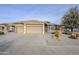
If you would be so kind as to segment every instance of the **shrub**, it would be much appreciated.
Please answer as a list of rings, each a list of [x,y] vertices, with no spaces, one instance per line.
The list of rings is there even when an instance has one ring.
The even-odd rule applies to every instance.
[[[15,32],[11,30],[10,30],[7,32]]]
[[[73,34],[70,32],[63,32],[63,34],[69,35]]]
[[[79,37],[79,34],[76,34],[77,37]]]
[[[0,31],[0,35],[4,35],[5,33],[2,31]]]
[[[71,35],[68,37],[72,39],[76,39],[79,38],[75,35],[77,34],[73,35]]]

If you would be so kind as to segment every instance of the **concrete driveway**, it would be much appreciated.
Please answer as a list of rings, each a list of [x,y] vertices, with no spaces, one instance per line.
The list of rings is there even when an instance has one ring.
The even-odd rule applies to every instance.
[[[78,40],[70,39],[69,40],[68,35],[62,35],[62,37],[61,41],[59,41],[56,39],[55,38],[53,35],[47,34],[44,35],[40,34],[25,34],[27,35],[21,34],[12,33],[8,33],[4,35],[1,35],[0,38],[0,54],[3,55],[3,54],[6,55],[64,55],[75,54],[79,54],[79,38]]]

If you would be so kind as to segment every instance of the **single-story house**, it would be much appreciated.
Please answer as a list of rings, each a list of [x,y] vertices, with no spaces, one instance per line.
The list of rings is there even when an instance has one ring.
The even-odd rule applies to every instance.
[[[9,32],[10,31],[18,33],[28,34],[31,33],[31,34],[34,33],[38,33],[42,34],[50,32],[55,30],[55,28],[54,24],[50,23],[52,22],[44,21],[32,20],[28,20],[26,21],[22,21],[13,23],[1,24],[0,25],[0,31],[4,31]]]
[[[30,20],[26,21],[18,22],[14,23],[15,25],[15,32],[20,33],[25,33],[23,34],[30,33],[38,33],[42,34],[46,33],[54,28],[54,25],[53,27],[52,23],[45,21],[41,21],[33,20]]]
[[[4,24],[0,24],[0,31],[7,32],[11,31],[15,31],[15,26],[13,24],[3,23]]]

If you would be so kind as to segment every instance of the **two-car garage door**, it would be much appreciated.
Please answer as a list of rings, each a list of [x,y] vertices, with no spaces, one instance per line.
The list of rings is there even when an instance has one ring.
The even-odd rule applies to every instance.
[[[26,33],[43,33],[43,25],[26,25]],[[18,26],[16,29],[17,32],[20,33],[24,33],[24,26]]]
[[[42,33],[43,32],[43,28],[42,25],[27,25],[26,28],[26,33]]]

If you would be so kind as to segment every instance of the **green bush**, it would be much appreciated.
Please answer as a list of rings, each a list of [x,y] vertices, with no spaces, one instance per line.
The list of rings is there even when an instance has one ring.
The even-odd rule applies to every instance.
[[[0,35],[4,35],[5,33],[1,31],[0,30]]]

